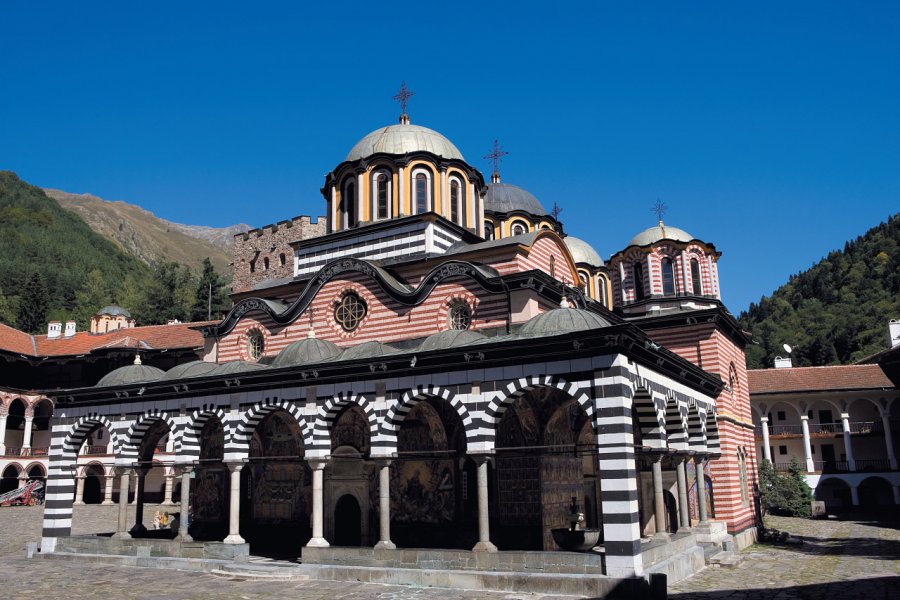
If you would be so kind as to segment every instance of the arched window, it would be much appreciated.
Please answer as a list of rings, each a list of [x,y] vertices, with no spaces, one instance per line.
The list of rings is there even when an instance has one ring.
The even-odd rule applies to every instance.
[[[608,307],[607,302],[607,284],[606,279],[602,276],[597,276],[598,299],[603,305]]]
[[[633,278],[635,294],[635,300],[643,300],[645,297],[643,268],[642,263],[636,262],[633,266]]]
[[[511,225],[511,235],[514,236],[523,235],[528,232],[525,224],[520,221],[517,221]]]
[[[663,293],[665,295],[675,295],[675,281],[674,266],[671,258],[664,257],[661,262],[662,275]]]
[[[578,274],[580,282],[580,286],[586,293],[590,293],[588,282],[588,276],[583,272],[579,270]]]
[[[690,268],[692,283],[692,290],[693,294],[698,296],[703,294],[699,261],[695,258],[691,258],[690,263]]]
[[[355,226],[357,221],[356,208],[356,186],[354,180],[348,180],[344,188],[343,196],[341,206],[341,211],[343,218],[343,228],[347,228]]]
[[[495,231],[493,223],[484,223],[484,239],[491,240],[495,239]]]
[[[380,220],[388,218],[388,188],[389,184],[387,174],[383,173],[376,174],[376,218]]]
[[[415,214],[422,214],[429,210],[429,187],[428,175],[423,171],[418,171],[414,177],[414,202]]]
[[[460,185],[457,179],[452,179],[450,183],[450,220],[457,224],[461,224],[460,219]]]

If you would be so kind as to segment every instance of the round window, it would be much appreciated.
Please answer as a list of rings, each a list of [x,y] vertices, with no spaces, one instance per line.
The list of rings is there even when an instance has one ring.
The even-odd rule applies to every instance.
[[[466,330],[471,326],[472,314],[469,304],[465,301],[459,300],[452,303],[448,312],[448,323],[450,329],[459,330]]]
[[[262,333],[258,330],[253,330],[248,334],[247,345],[247,353],[250,360],[257,361],[263,355],[264,349],[264,339]]]
[[[352,331],[357,328],[367,313],[367,307],[361,298],[356,294],[352,292],[347,292],[341,299],[335,307],[334,316],[336,322],[346,331]]]

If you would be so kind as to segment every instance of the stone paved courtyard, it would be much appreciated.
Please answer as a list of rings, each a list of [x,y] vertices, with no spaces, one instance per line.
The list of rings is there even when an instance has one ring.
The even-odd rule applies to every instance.
[[[42,507],[0,508],[0,598],[55,598],[82,599],[102,597],[155,600],[174,599],[219,599],[252,600],[276,597],[333,600],[382,599],[508,599],[550,600],[553,596],[435,589],[324,581],[274,581],[246,580],[198,573],[99,565],[86,561],[30,560],[24,559],[24,542],[39,540]],[[745,550],[743,563],[735,569],[708,568],[696,576],[670,587],[669,597],[678,600],[814,598],[818,600],[864,599],[869,600],[900,599],[900,519],[890,524],[859,521],[809,521],[772,517],[768,525],[794,534],[803,544],[779,546],[757,545]],[[74,533],[112,530],[117,507],[87,506],[76,508]],[[147,506],[145,522],[150,523],[157,507]]]

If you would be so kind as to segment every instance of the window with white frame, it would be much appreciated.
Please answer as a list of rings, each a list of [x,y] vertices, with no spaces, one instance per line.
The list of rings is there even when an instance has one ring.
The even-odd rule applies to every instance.
[[[343,224],[343,228],[347,228],[355,226],[357,221],[356,208],[356,182],[352,179],[348,179],[345,183],[342,194],[341,211],[341,219]]]
[[[373,220],[383,220],[391,217],[392,183],[392,175],[390,171],[386,170],[377,170],[372,177],[372,208]]]
[[[450,220],[454,223],[461,225],[460,214],[461,216],[462,191],[460,183],[457,178],[451,178],[450,183]]]
[[[692,293],[699,296],[703,293],[700,267],[699,262],[696,258],[690,258],[690,270],[692,282]]]
[[[495,239],[495,229],[493,223],[484,223],[484,239],[489,240]]]
[[[511,236],[524,235],[527,231],[527,227],[524,222],[519,221],[515,221],[511,226]]]
[[[664,257],[661,262],[663,293],[665,295],[675,295],[676,291],[674,265],[672,259],[668,257]]]
[[[433,204],[432,199],[432,183],[431,172],[423,168],[413,169],[412,175],[413,191],[413,200],[412,205],[414,214],[421,214],[427,212],[432,209]]]

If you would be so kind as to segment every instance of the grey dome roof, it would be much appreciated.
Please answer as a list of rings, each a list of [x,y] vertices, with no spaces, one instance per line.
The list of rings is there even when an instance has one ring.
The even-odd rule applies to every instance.
[[[357,142],[346,156],[345,161],[353,161],[381,152],[392,154],[404,154],[416,151],[426,151],[444,158],[464,160],[459,150],[446,138],[438,132],[422,126],[407,124],[398,124],[380,128],[370,133]]]
[[[443,349],[462,346],[485,339],[484,334],[469,330],[457,330],[451,329],[434,334],[426,338],[418,348],[419,351],[426,351]]]
[[[270,364],[274,367],[296,366],[317,363],[329,360],[341,354],[342,349],[330,341],[313,338],[305,338],[289,345],[280,352]]]
[[[162,370],[152,366],[140,364],[131,364],[115,369],[101,378],[95,387],[104,387],[133,384],[150,382],[158,380],[166,373]]]
[[[358,345],[346,348],[341,355],[340,359],[343,360],[374,358],[397,353],[397,350],[378,341],[368,341]]]
[[[211,376],[228,375],[252,371],[264,370],[270,368],[263,364],[240,360],[236,361],[231,361],[218,365],[206,374]]]
[[[600,267],[604,266],[604,262],[598,253],[586,242],[578,238],[571,236],[567,236],[564,240],[572,256],[575,263],[584,263],[596,267]]]
[[[184,363],[176,366],[166,371],[161,380],[174,380],[193,377],[198,377],[206,375],[220,366],[216,363],[196,360],[190,362]]]
[[[536,197],[526,190],[514,185],[503,183],[493,183],[486,185],[487,189],[484,198],[484,210],[500,213],[506,213],[518,210],[537,216],[544,216],[548,214]]]
[[[532,318],[523,325],[516,334],[522,336],[532,336],[555,335],[570,332],[597,329],[611,326],[611,323],[604,318],[594,313],[582,309],[566,308],[557,308],[543,313]]]
[[[101,308],[95,315],[123,316],[127,318],[131,318],[130,312],[126,309],[114,304]]]
[[[629,242],[629,246],[644,246],[655,243],[662,240],[671,240],[683,242],[688,242],[696,238],[683,230],[675,227],[665,226],[661,220],[656,226],[647,229],[636,236]]]

